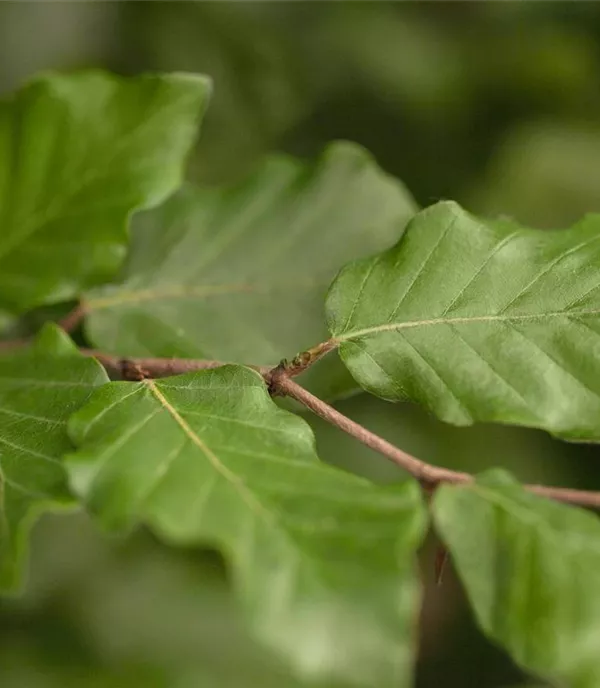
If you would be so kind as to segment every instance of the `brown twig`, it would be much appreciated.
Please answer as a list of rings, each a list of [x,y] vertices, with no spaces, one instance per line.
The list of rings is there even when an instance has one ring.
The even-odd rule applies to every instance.
[[[468,484],[474,480],[473,475],[429,464],[405,452],[352,420],[296,383],[291,377],[297,375],[336,347],[336,342],[331,340],[309,350],[301,362],[297,356],[291,363],[284,361],[274,368],[266,366],[248,366],[258,371],[265,379],[271,392],[294,399],[328,422],[393,462],[418,480],[426,491],[430,493],[441,483]],[[141,369],[147,377],[162,377],[186,373],[194,370],[216,368],[227,364],[221,361],[198,359],[159,358],[123,358],[95,350],[83,348],[79,350],[85,355],[96,358],[106,369],[125,379],[138,376]],[[589,491],[541,485],[524,485],[525,489],[540,496],[577,506],[600,509],[600,492]],[[27,344],[27,339],[0,343],[0,348],[14,348]],[[85,313],[81,307],[66,317],[76,324]]]
[[[84,317],[86,312],[84,304],[79,304],[57,323],[65,332],[72,333],[80,323]],[[33,337],[25,337],[22,338],[0,341],[0,352],[5,352],[24,347],[31,343]]]
[[[464,483],[473,479],[469,474],[453,471],[428,464],[403,451],[344,415],[328,404],[313,395],[294,381],[284,375],[276,375],[271,381],[271,385],[282,394],[298,401],[323,419],[347,433],[365,445],[383,455],[426,485],[436,485],[441,482]]]
[[[338,342],[334,339],[330,339],[298,354],[290,361],[284,359],[277,368],[284,370],[288,377],[295,377],[306,370],[327,354],[337,348]]]
[[[429,464],[403,451],[342,414],[335,409],[316,397],[289,378],[282,376],[272,382],[281,393],[295,399],[325,420],[349,434],[362,443],[381,454],[409,473],[418,480],[427,488],[432,489],[443,483],[465,484],[474,481],[473,476],[467,473],[454,471]],[[596,492],[541,485],[524,485],[525,489],[540,496],[562,502],[596,509],[600,509],[600,492]]]
[[[262,374],[273,393],[293,398],[317,415],[388,459],[417,479],[429,493],[442,483],[465,484],[472,482],[474,478],[468,473],[455,471],[427,463],[409,454],[347,417],[325,402],[315,396],[290,378],[289,370],[283,362],[273,369],[265,366],[250,366]],[[149,377],[160,377],[185,373],[193,370],[215,368],[226,364],[219,361],[190,359],[140,358],[130,359],[113,356],[89,349],[82,349],[83,354],[95,357],[107,368],[120,375],[127,377],[126,368],[130,365],[132,370],[142,369]],[[566,503],[600,510],[600,493],[573,489],[539,485],[526,485],[524,489],[547,498]]]
[[[13,350],[18,349],[30,343],[30,339],[26,338],[19,339],[15,339],[0,341],[0,352],[8,352]]]
[[[80,303],[57,323],[66,333],[72,333],[82,321],[86,314],[86,309],[84,304]]]
[[[83,348],[79,350],[83,355],[96,358],[107,370],[128,379],[126,369],[136,366],[144,370],[148,377],[156,378],[182,374],[196,370],[216,368],[224,366],[226,362],[202,359],[152,358],[131,358],[114,356],[97,350]],[[272,370],[269,366],[257,366],[247,365],[265,376]]]
[[[557,501],[573,505],[596,509],[600,509],[600,493],[591,491],[587,491],[568,488],[555,487],[542,485],[524,485],[525,489],[540,496]]]

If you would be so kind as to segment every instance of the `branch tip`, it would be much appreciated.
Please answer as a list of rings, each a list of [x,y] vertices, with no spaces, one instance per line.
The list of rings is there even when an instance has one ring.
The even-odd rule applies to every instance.
[[[77,328],[84,318],[87,312],[87,310],[83,302],[79,302],[76,307],[63,318],[58,321],[58,325],[66,332],[70,334]]]
[[[252,365],[248,366],[261,374],[272,396],[287,396],[294,399],[320,417],[394,463],[417,480],[429,498],[440,484],[467,485],[475,479],[471,474],[439,467],[425,462],[411,455],[352,420],[296,383],[292,378],[305,370],[311,365],[338,346],[339,340],[331,339],[297,355],[290,363],[284,359],[275,367]],[[82,355],[96,358],[109,372],[126,380],[139,380],[178,375],[197,370],[217,368],[227,364],[221,361],[198,359],[154,358],[123,358],[92,349],[80,348]],[[571,505],[600,510],[600,492],[541,485],[524,485],[525,489],[534,494]],[[81,304],[61,322],[75,328],[85,314],[85,307]],[[30,340],[17,340],[0,343],[0,350],[16,348],[27,344]]]

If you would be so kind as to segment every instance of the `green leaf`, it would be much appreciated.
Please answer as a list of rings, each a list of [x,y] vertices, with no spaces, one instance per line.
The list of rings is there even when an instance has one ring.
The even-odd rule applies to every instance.
[[[119,354],[210,358],[230,362],[273,365],[327,337],[322,315],[323,299],[331,279],[346,261],[392,245],[416,206],[402,185],[381,171],[366,152],[354,144],[338,143],[330,147],[319,162],[309,168],[287,157],[272,157],[247,181],[230,189],[187,189],[145,219],[134,231],[132,253],[121,284],[91,291],[86,298],[88,336],[97,347]],[[309,378],[320,393],[331,396],[356,386],[336,358],[332,358]]]
[[[198,122],[207,100],[210,85],[205,78],[185,74],[155,75],[125,78],[92,71],[71,75],[47,74],[29,83],[11,99],[0,104],[0,306],[17,311],[78,296],[80,290],[110,279],[123,260],[126,246],[128,218],[134,210],[155,205],[181,184],[183,161],[194,140]]]
[[[600,631],[600,523],[597,517],[585,511],[546,500],[528,493],[505,472],[494,471],[483,475],[473,484],[462,486],[444,486],[438,490],[434,502],[434,519],[465,588],[479,624],[486,634],[505,648],[520,665],[550,680],[574,688],[596,688],[600,683],[600,655],[597,650]]]
[[[25,537],[36,515],[49,506],[67,505],[71,502],[65,472],[60,460],[64,454],[72,448],[66,429],[67,419],[89,396],[93,388],[108,381],[106,374],[97,362],[81,355],[65,334],[53,325],[47,325],[31,347],[0,358],[0,590],[14,588],[18,583]]]
[[[423,536],[425,517],[418,486],[412,481],[393,487],[379,487],[318,462],[312,432],[302,419],[278,408],[270,398],[262,378],[248,368],[230,366],[155,381],[106,385],[70,422],[71,436],[80,450],[66,460],[72,487],[106,528],[122,530],[144,521],[170,542],[183,545],[211,544],[221,548],[232,568],[234,584],[256,636],[292,663],[299,674],[309,678],[344,679],[354,686],[409,686],[414,646],[414,623],[420,597],[414,563],[414,553]]]
[[[482,222],[448,201],[434,205],[415,216],[398,245],[383,254],[348,265],[333,284],[327,302],[330,330],[339,343],[340,355],[357,381],[368,391],[391,400],[411,399],[421,403],[447,422],[465,426],[476,421],[496,421],[543,428],[566,438],[600,440],[600,216],[590,215],[569,230],[546,232],[521,228],[509,222]]]

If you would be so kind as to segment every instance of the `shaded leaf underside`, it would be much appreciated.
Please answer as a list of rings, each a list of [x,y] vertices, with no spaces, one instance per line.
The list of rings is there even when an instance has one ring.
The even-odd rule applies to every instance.
[[[332,286],[327,303],[330,330],[339,344],[341,357],[362,387],[385,398],[417,400],[447,422],[463,425],[478,421],[498,421],[544,428],[560,436],[577,439],[600,439],[600,218],[590,215],[570,230],[545,232],[521,228],[508,222],[481,222],[452,203],[443,202],[417,214],[398,245],[375,258],[358,261],[346,267]]]
[[[331,279],[345,262],[388,247],[398,239],[408,218],[415,212],[415,204],[401,184],[382,172],[364,150],[350,143],[333,144],[315,165],[307,167],[287,157],[271,157],[254,175],[236,187],[216,190],[188,187],[159,209],[142,217],[134,232],[131,254],[122,284],[93,291],[86,296],[87,333],[96,346],[122,355],[196,357],[243,363],[274,365],[324,338],[323,299]],[[333,356],[305,382],[328,397],[356,386]]]
[[[409,686],[413,656],[414,621],[419,599],[413,556],[422,536],[424,521],[418,486],[413,481],[396,487],[379,487],[321,464],[315,455],[313,434],[303,420],[275,407],[260,376],[245,368],[229,366],[156,381],[111,384],[103,388],[71,421],[71,433],[79,451],[67,460],[72,486],[107,528],[126,529],[141,521],[150,524],[169,541],[181,544],[211,543],[222,549],[232,566],[236,588],[256,634],[290,660],[301,674],[312,677],[345,679],[351,686]]]

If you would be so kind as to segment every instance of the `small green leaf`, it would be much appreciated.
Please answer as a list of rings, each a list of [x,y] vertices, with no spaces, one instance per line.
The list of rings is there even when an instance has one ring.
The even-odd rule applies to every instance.
[[[311,430],[302,419],[278,408],[271,400],[261,377],[246,367],[229,366],[160,380],[105,385],[70,421],[71,436],[80,450],[66,460],[72,486],[107,529],[127,529],[144,521],[172,543],[184,545],[207,544],[219,546],[232,566],[235,587],[256,635],[294,665],[298,673],[309,678],[344,679],[351,685],[402,688],[410,684],[419,596],[413,555],[423,536],[425,517],[419,489],[413,480],[395,487],[379,487],[318,462]]]
[[[525,229],[508,222],[482,222],[450,202],[436,204],[415,216],[398,245],[381,255],[347,265],[333,284],[327,302],[330,330],[339,343],[341,356],[357,381],[367,390],[390,400],[410,399],[421,403],[445,421],[464,426],[476,421],[497,421],[542,428],[566,438],[600,440],[600,215],[590,215],[570,230],[545,232]]]
[[[48,74],[29,83],[10,100],[0,103],[0,306],[19,312],[37,305],[75,298],[81,290],[111,278],[124,257],[127,239],[127,220],[134,210],[155,205],[180,185],[183,161],[190,148],[209,93],[209,83],[205,78],[182,74],[122,78],[94,71],[70,75]]]
[[[121,284],[96,290],[86,296],[87,332],[94,345],[118,354],[211,358],[231,362],[273,365],[327,337],[322,315],[323,299],[331,279],[346,261],[386,248],[396,241],[416,206],[402,185],[382,172],[364,150],[347,142],[332,145],[316,165],[308,167],[286,157],[272,157],[247,181],[227,190],[188,188],[144,219],[134,231],[131,255]],[[338,360],[333,357],[310,378],[322,395],[341,394],[356,386]]]
[[[519,665],[552,681],[575,688],[596,688],[600,683],[600,655],[598,651],[600,632],[600,522],[596,516],[582,510],[549,501],[529,493],[505,473],[493,470],[479,478],[476,483],[463,486],[444,486],[437,491],[434,503],[435,523],[450,553],[474,610],[478,623],[486,634],[505,648]]]
[[[97,362],[81,355],[64,333],[54,326],[47,325],[32,346],[14,353],[0,357],[0,590],[12,589],[18,584],[25,537],[29,526],[40,511],[51,506],[65,505],[71,502],[65,473],[61,461],[62,456],[72,448],[66,429],[67,419],[89,396],[93,388],[108,381],[106,374]]]

